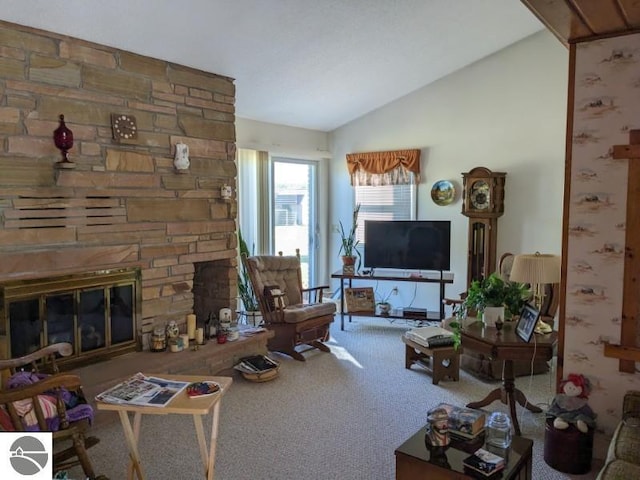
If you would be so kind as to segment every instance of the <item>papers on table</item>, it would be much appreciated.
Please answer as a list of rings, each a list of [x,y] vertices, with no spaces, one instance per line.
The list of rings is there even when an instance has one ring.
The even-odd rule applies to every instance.
[[[177,381],[151,376],[146,376],[141,373],[137,373],[130,378],[119,384],[97,395],[95,398],[98,401],[109,403],[164,407],[187,386],[190,382]]]

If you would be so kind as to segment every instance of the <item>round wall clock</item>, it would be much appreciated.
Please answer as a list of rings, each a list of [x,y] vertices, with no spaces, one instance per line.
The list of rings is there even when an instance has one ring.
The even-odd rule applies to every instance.
[[[120,114],[112,114],[111,116],[113,135],[114,140],[128,140],[137,138],[137,128],[136,119],[132,115]]]
[[[431,197],[434,203],[440,206],[448,205],[454,201],[455,197],[455,188],[452,182],[445,180],[435,182],[431,190]]]

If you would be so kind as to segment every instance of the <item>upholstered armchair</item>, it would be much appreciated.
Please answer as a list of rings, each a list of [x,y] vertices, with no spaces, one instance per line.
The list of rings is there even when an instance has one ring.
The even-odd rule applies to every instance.
[[[265,327],[275,332],[275,336],[268,341],[268,350],[284,353],[299,361],[306,361],[301,352],[309,349],[298,349],[299,346],[306,346],[326,352],[331,350],[323,343],[329,339],[329,328],[334,319],[336,307],[333,302],[322,303],[323,290],[330,287],[323,286],[306,289],[302,288],[300,260],[299,256],[278,256],[257,256],[243,257],[242,260],[249,274],[250,280],[259,303]]]

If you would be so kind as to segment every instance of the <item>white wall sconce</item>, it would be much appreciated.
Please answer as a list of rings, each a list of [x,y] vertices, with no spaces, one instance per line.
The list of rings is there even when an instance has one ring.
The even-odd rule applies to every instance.
[[[180,142],[175,145],[175,150],[174,165],[177,173],[186,173],[190,166],[189,153],[189,149],[188,145]]]
[[[221,198],[224,200],[229,200],[232,198],[233,192],[232,188],[230,185],[224,184],[221,188]]]

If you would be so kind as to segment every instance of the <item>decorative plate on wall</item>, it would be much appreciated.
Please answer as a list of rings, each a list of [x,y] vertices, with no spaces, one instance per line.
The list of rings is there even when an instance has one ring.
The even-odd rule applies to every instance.
[[[431,197],[434,202],[438,205],[443,206],[452,203],[455,198],[455,188],[452,182],[445,180],[435,182],[431,190]]]

